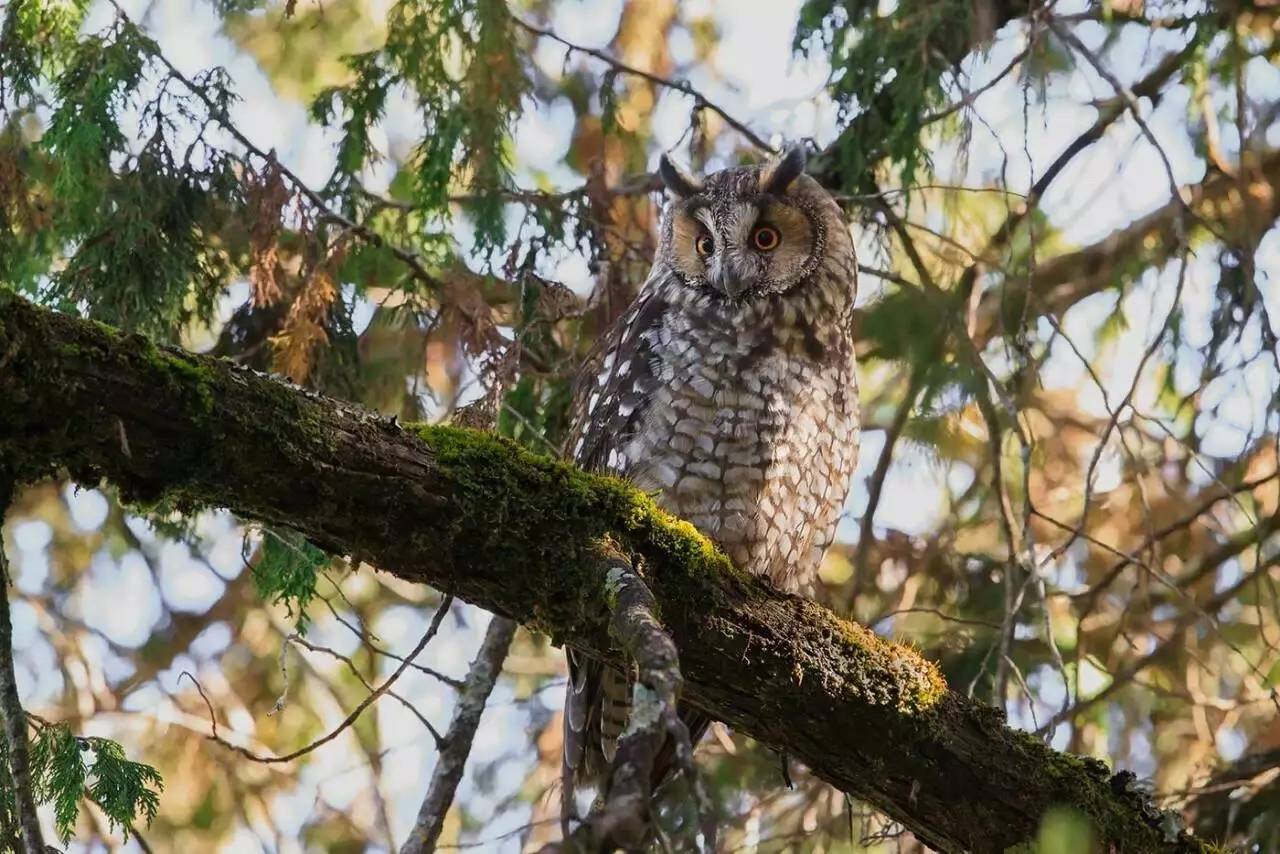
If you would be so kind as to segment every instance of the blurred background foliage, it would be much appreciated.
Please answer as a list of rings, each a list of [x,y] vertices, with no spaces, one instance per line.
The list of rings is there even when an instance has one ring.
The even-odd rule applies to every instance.
[[[785,140],[808,144],[812,171],[845,204],[861,253],[859,330],[865,431],[862,463],[819,593],[832,608],[915,645],[941,664],[953,688],[987,699],[1058,747],[1108,760],[1211,838],[1252,851],[1280,850],[1280,346],[1280,78],[1276,13],[1269,3],[792,0],[778,3],[651,0],[3,0],[0,5],[0,287],[170,343],[223,356],[393,416],[488,425],[543,453],[559,449],[576,365],[632,297],[648,269],[661,198],[651,170],[665,149],[700,170],[760,159]],[[47,482],[22,489],[4,520],[19,680],[42,763],[61,781],[44,792],[47,827],[66,832],[68,850],[386,851],[412,826],[459,686],[489,617],[459,603],[391,691],[328,742],[288,763],[267,762],[333,732],[425,633],[442,597],[321,553],[289,531],[256,529],[222,513],[184,519],[162,507],[122,507],[112,491]],[[483,721],[441,847],[531,851],[556,838],[563,655],[544,638],[519,631]],[[717,725],[699,752],[728,851],[920,851],[893,823],[793,767],[788,788],[774,754]],[[1036,844],[1045,852],[1086,850],[1091,831],[1074,816],[1054,814]],[[681,791],[671,792],[668,821],[679,824]],[[226,744],[208,740],[211,713]]]

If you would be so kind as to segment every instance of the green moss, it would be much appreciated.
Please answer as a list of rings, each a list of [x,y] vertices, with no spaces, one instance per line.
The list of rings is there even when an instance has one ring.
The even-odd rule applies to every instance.
[[[154,354],[158,364],[179,383],[194,393],[201,404],[202,410],[206,413],[213,412],[214,402],[212,388],[212,376],[210,370],[192,358],[168,352]]]
[[[619,478],[585,472],[564,461],[536,454],[513,442],[485,433],[451,426],[414,424],[405,427],[422,439],[435,455],[435,463],[458,488],[454,493],[467,529],[490,526],[495,559],[502,560],[504,547],[524,549],[531,540],[543,544],[544,551],[535,557],[545,565],[522,576],[556,580],[557,592],[579,605],[544,615],[541,628],[556,637],[563,635],[572,621],[609,594],[602,574],[576,550],[594,538],[610,537],[626,555],[644,555],[643,574],[654,579],[660,604],[718,603],[765,593],[765,584],[736,567],[717,546],[688,523],[663,511],[651,497]],[[787,601],[798,610],[796,625],[818,624],[840,652],[830,659],[806,662],[865,702],[908,715],[922,715],[946,695],[947,685],[936,667],[912,648],[883,639],[861,625],[839,618],[814,603],[798,599]],[[522,524],[544,529],[525,537],[512,530]],[[531,556],[522,551],[508,559],[527,564]],[[562,537],[546,535],[557,528],[565,531]],[[545,589],[535,598],[546,601]],[[831,649],[829,642],[813,648]]]
[[[1054,751],[1032,734],[1005,728],[1001,735],[1011,747],[1037,765],[1054,802],[1078,809],[1093,822],[1101,838],[1120,850],[1138,852],[1199,852],[1213,850],[1203,842],[1186,833],[1146,794],[1133,785],[1133,777],[1124,773],[1113,775],[1106,764],[1097,759]]]
[[[512,441],[483,432],[443,425],[410,424],[405,427],[423,439],[435,454],[437,464],[467,492],[473,491],[480,500],[492,501],[494,485],[507,485],[500,494],[511,502],[510,511],[532,518],[605,517],[607,524],[599,527],[622,536],[627,550],[661,554],[674,564],[680,564],[690,578],[716,579],[728,577],[748,579],[710,540],[698,533],[692,525],[661,510],[650,496],[618,478],[584,472],[567,462],[534,453]]]

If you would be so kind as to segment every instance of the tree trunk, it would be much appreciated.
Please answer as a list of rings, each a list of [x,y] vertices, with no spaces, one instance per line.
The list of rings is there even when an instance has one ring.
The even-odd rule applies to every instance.
[[[882,809],[930,845],[944,851],[999,851],[1034,839],[1042,815],[1053,805],[1072,805],[1092,818],[1102,839],[1122,852],[1202,850],[1196,838],[1165,830],[1158,809],[1099,762],[1054,752],[1029,734],[1008,729],[1001,713],[949,691],[934,665],[809,601],[774,591],[740,572],[690,526],[659,511],[649,498],[619,481],[589,474],[482,433],[439,426],[405,426],[234,365],[169,349],[97,324],[49,312],[0,289],[0,467],[26,482],[64,470],[82,484],[110,480],[130,502],[173,501],[179,508],[226,507],[246,518],[297,529],[320,546],[412,581],[432,585],[608,661],[618,658],[608,638],[604,580],[586,555],[605,536],[640,565],[680,653],[685,698],[719,720],[801,761],[835,786]]]

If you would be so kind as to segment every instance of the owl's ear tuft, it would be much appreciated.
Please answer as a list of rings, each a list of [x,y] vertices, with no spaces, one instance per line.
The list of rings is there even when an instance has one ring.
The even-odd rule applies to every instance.
[[[684,198],[697,194],[703,190],[703,184],[680,168],[664,153],[660,156],[659,165],[659,174],[666,188],[677,197]]]
[[[765,165],[760,174],[760,189],[762,193],[784,194],[790,186],[804,171],[806,163],[806,153],[803,145],[797,144],[790,147],[778,157]]]

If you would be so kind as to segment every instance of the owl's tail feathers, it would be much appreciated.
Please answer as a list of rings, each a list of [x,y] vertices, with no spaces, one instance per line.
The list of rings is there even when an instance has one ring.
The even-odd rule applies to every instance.
[[[563,834],[568,837],[571,823],[577,820],[576,785],[595,785],[598,794],[603,794],[619,740],[627,727],[635,678],[633,674],[624,674],[568,649],[569,676],[564,713],[564,748],[561,773],[561,824]],[[651,776],[651,791],[655,793],[681,766],[675,739],[668,736],[656,755]],[[691,747],[696,747],[712,722],[708,716],[684,703],[678,703],[678,713],[688,730]]]
[[[586,762],[589,738],[588,729],[593,719],[599,685],[600,665],[582,656],[571,649],[566,648],[569,670],[564,713],[563,734],[561,813],[562,832],[567,839],[569,832],[569,823],[578,816],[575,796],[576,784]]]
[[[630,674],[625,675],[614,670],[606,668],[602,673],[600,695],[600,756],[603,760],[601,767],[594,769],[598,775],[597,779],[602,783],[616,754],[618,743],[626,728],[629,719],[634,678]]]

